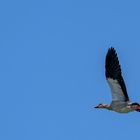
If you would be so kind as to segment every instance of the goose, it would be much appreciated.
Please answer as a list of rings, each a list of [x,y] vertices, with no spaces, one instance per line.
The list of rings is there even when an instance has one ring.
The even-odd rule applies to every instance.
[[[95,107],[96,108],[100,108],[109,110],[114,111],[120,113],[127,113],[131,112],[136,111],[140,112],[140,105],[137,103],[132,103],[129,98],[127,92],[127,91],[124,80],[122,76],[121,66],[120,66],[118,58],[116,51],[112,46],[110,49],[109,47],[107,54],[106,53],[105,66],[105,73],[106,79],[108,83],[111,90],[112,96],[112,102],[109,104],[100,104]]]

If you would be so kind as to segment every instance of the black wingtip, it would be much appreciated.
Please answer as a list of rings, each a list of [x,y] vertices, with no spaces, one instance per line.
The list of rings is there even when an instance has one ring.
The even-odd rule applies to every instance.
[[[115,53],[116,55],[116,51],[115,48],[111,46],[108,50],[108,53]]]
[[[121,75],[121,69],[118,58],[116,51],[114,47],[110,47],[108,50],[107,54],[106,55],[106,61],[105,59],[106,63],[105,61],[106,74],[106,78],[111,78],[115,79],[119,76],[117,75]]]
[[[111,45],[110,49],[114,49],[114,50],[116,49],[112,46]]]

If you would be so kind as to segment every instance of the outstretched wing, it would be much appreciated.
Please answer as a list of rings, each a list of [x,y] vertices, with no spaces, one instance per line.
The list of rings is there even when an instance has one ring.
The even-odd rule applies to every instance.
[[[121,67],[119,63],[119,61],[117,55],[117,54],[114,48],[110,47],[112,48],[109,48],[106,56],[105,68],[106,70],[105,72],[106,78],[111,89],[112,95],[112,100],[115,101],[129,101],[129,97],[128,96],[127,91],[124,80],[122,76]]]

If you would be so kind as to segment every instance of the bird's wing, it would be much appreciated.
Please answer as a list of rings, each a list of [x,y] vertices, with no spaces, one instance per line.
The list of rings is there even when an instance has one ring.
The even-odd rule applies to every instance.
[[[115,50],[115,49],[111,47],[112,48],[109,48],[106,56],[105,69],[106,71],[105,72],[106,78],[111,89],[112,95],[112,100],[115,101],[129,101],[129,97],[128,96],[127,91],[124,80],[123,79],[121,70],[121,66],[120,66],[116,51]]]

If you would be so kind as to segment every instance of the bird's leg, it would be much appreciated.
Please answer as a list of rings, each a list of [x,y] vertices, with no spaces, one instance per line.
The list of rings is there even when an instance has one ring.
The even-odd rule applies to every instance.
[[[140,111],[140,105],[131,105],[131,107],[133,110]]]

